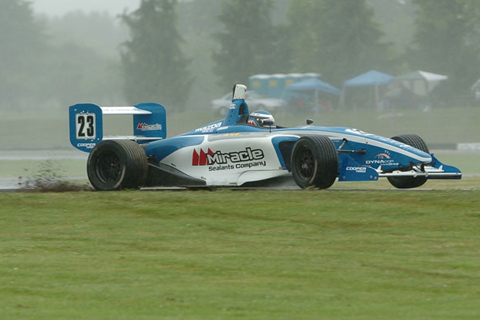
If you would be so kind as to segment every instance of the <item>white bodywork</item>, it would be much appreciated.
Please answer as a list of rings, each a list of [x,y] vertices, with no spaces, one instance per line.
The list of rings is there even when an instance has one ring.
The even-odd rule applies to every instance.
[[[240,185],[250,181],[258,181],[290,174],[280,163],[275,149],[271,141],[276,135],[266,135],[250,134],[249,136],[234,134],[230,134],[227,140],[224,135],[221,140],[217,135],[205,135],[203,143],[195,146],[182,148],[163,159],[161,163],[171,166],[190,176],[203,180],[209,185],[228,185],[233,186]],[[246,144],[244,139],[250,139],[250,141]]]

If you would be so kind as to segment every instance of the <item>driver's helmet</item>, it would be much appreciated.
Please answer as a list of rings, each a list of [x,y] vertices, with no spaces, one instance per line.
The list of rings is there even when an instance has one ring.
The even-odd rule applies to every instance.
[[[250,113],[247,123],[250,125],[258,127],[270,126],[274,124],[275,122],[274,117],[268,112],[263,110],[259,110],[252,113]],[[264,126],[264,121],[268,121],[272,123]]]

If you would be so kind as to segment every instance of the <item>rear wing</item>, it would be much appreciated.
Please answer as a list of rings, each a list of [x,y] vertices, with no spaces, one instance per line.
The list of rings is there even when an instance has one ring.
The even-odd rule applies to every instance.
[[[118,107],[103,107],[93,104],[77,104],[69,107],[69,127],[70,141],[73,146],[78,149],[85,152],[90,152],[100,141],[108,139],[124,139],[133,140],[140,143],[144,143],[155,140],[165,139],[167,134],[166,127],[166,110],[162,105],[155,103],[143,103],[134,106]],[[103,115],[133,115],[133,136],[121,136],[103,137]]]

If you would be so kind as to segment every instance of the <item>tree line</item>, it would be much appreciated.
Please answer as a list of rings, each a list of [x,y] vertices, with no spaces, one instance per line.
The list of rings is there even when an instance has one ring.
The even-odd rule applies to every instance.
[[[392,1],[390,12],[408,5],[415,13],[412,39],[405,48],[399,48],[391,41],[386,41],[384,27],[378,22],[372,5],[381,6],[376,0],[279,0],[197,0],[186,2],[175,0],[141,0],[139,8],[131,12],[124,12],[119,18],[128,36],[116,50],[120,58],[114,58],[95,48],[105,44],[89,44],[89,39],[83,39],[82,44],[71,42],[55,43],[48,32],[47,21],[37,18],[27,0],[0,0],[0,105],[2,109],[55,101],[63,105],[83,101],[111,104],[122,102],[158,101],[178,111],[184,110],[191,95],[199,88],[211,92],[220,88],[224,91],[235,83],[247,83],[249,76],[256,74],[318,72],[328,82],[340,87],[345,80],[372,69],[394,74],[420,69],[450,76],[439,94],[447,99],[468,93],[470,85],[480,77],[480,3],[475,0],[405,0],[401,2]],[[99,14],[88,19],[92,32],[101,32],[111,27],[108,17]],[[86,21],[71,13],[64,21],[71,23]]]

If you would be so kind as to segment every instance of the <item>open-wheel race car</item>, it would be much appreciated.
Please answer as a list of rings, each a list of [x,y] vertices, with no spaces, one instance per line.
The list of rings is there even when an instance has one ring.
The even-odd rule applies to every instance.
[[[100,107],[94,104],[77,104],[69,107],[70,140],[73,146],[82,151],[90,153],[87,162],[88,179],[95,189],[104,191],[159,186],[199,187],[204,186],[242,186],[284,179],[293,179],[300,188],[310,187],[324,189],[331,187],[337,181],[376,181],[380,178],[387,178],[392,185],[398,188],[413,188],[421,186],[429,179],[461,179],[462,173],[458,168],[441,163],[429,150],[425,142],[418,135],[409,134],[388,138],[364,132],[353,128],[313,126],[311,121],[307,121],[307,125],[291,128],[287,128],[275,125],[273,116],[264,111],[250,112],[245,100],[246,86],[235,84],[231,105],[225,118],[186,133],[167,138],[166,129],[166,112],[163,106],[155,103],[141,104],[131,107]],[[109,114],[133,114],[133,136],[103,138],[103,116]]]

